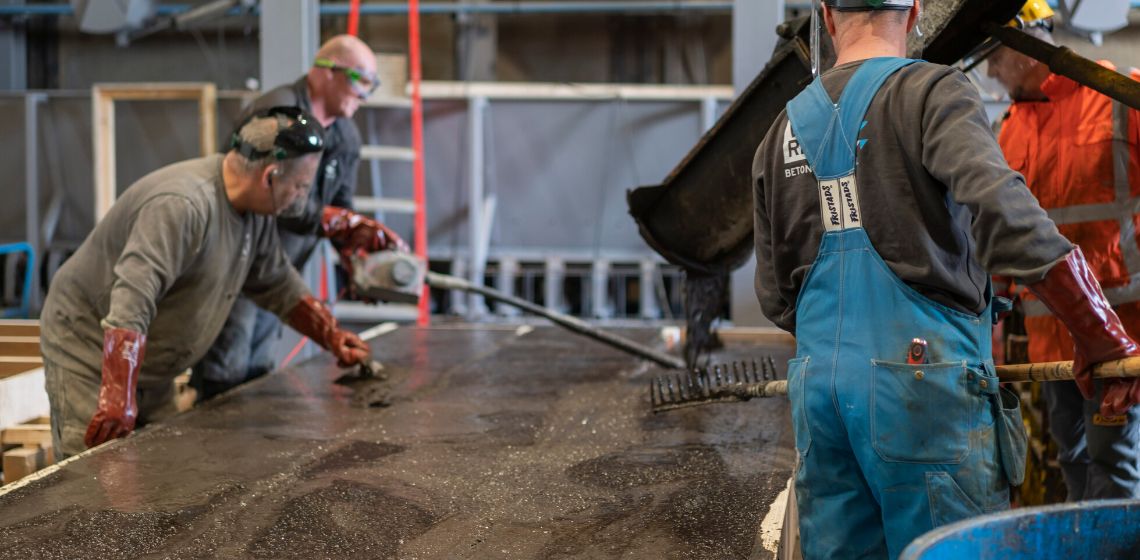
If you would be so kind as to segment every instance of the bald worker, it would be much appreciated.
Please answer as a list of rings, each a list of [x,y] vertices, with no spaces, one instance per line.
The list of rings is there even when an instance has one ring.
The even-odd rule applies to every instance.
[[[391,249],[407,250],[404,242],[384,225],[351,210],[361,146],[359,131],[351,119],[360,105],[378,86],[375,55],[364,42],[350,35],[338,35],[321,46],[309,71],[293,83],[270,90],[252,102],[242,117],[272,106],[297,106],[312,114],[325,129],[325,147],[307,203],[297,217],[278,217],[277,227],[282,247],[293,266],[300,271],[304,267],[321,237],[329,238],[340,253],[342,266],[348,267],[348,255]],[[260,310],[250,299],[242,298],[236,302],[222,331],[205,356],[194,366],[190,383],[197,391],[201,402],[237,385],[265,374],[276,368],[271,353],[274,340],[279,337],[281,323],[273,314]]]

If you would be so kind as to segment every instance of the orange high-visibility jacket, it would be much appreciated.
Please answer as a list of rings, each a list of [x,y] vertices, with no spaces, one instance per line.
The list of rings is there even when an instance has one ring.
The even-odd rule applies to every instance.
[[[1137,234],[1140,219],[1140,113],[1067,78],[1052,74],[1041,86],[1049,101],[1013,103],[1000,131],[998,140],[1011,167],[1023,174],[1030,189],[1066,238],[1079,245],[1130,335],[1140,335],[1140,249]],[[1073,343],[1066,328],[1035,298],[1024,289],[1021,294],[1025,310],[1030,359],[1035,362],[1073,359]]]

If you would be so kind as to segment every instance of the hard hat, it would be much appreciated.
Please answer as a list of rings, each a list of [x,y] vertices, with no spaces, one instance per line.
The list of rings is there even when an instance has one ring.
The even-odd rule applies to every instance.
[[[914,4],[914,0],[824,0],[824,3],[833,9],[840,11],[860,11],[883,10],[909,10]]]
[[[1053,27],[1053,22],[1054,12],[1044,0],[1028,0],[1023,6],[1015,18],[1008,23],[1008,26],[1024,29],[1036,27],[1044,27],[1051,31]]]

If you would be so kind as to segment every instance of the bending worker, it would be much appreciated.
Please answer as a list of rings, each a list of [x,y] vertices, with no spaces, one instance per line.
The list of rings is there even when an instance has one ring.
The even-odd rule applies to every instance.
[[[1140,335],[1140,252],[1135,224],[1140,215],[1131,203],[1140,190],[1140,114],[1091,89],[1049,71],[1047,65],[1002,46],[988,58],[988,74],[999,81],[1014,101],[1000,128],[999,142],[1010,165],[1025,176],[1029,188],[1065,236],[1081,248],[1129,335]],[[1105,387],[1088,379],[1081,383],[1067,382],[1048,383],[1042,388],[1049,416],[1049,430],[1058,447],[1058,458],[1070,501],[1111,498],[1140,498],[1140,408],[1100,407]],[[1031,293],[1023,296],[1029,359],[1035,362],[1072,360],[1073,342],[1061,318],[1055,316]],[[1030,0],[1014,23],[1040,39],[1052,43],[1052,11],[1043,0]]]
[[[321,238],[329,238],[340,252],[342,266],[349,268],[349,255],[392,249],[406,250],[404,242],[384,225],[351,210],[361,146],[360,135],[351,118],[362,103],[378,85],[375,56],[366,44],[351,35],[339,35],[322,45],[309,72],[293,83],[276,88],[260,96],[245,111],[246,115],[274,106],[297,106],[312,114],[325,130],[325,148],[317,168],[315,181],[296,216],[278,217],[276,225],[283,249],[292,265],[298,270],[303,269]],[[234,306],[221,332],[206,354],[193,368],[191,384],[197,391],[199,400],[205,400],[234,386],[265,374],[276,368],[271,352],[282,325],[273,312],[259,309],[251,298],[240,296]]]
[[[803,553],[807,559],[897,557],[911,540],[934,527],[1009,506],[1009,486],[1023,479],[1026,441],[1016,396],[998,387],[990,347],[992,320],[999,306],[989,293],[990,271],[1022,279],[1075,334],[1079,375],[1098,362],[1140,353],[1107,304],[1080,251],[1062,237],[1018,176],[1005,164],[974,86],[958,70],[901,57],[920,10],[917,0],[825,0],[823,18],[838,55],[837,63],[789,103],[760,144],[754,163],[757,292],[764,314],[797,337],[797,357],[789,362],[788,383],[799,462],[795,480]]]
[[[340,329],[327,309],[312,297],[282,253],[274,225],[274,215],[291,215],[305,198],[322,153],[322,129],[312,117],[293,107],[280,107],[256,114],[240,127],[229,152],[173,164],[147,175],[128,188],[53,279],[41,316],[41,338],[55,452],[65,457],[129,433],[136,427],[174,413],[172,379],[201,357],[217,335],[237,295],[243,294],[334,354],[342,367],[367,360],[370,352],[356,335]]]

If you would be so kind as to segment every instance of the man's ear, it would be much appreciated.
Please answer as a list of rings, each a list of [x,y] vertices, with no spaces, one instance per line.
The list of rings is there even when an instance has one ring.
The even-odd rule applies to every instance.
[[[915,0],[914,4],[910,9],[908,15],[906,27],[908,33],[912,32],[915,27],[916,26],[921,13],[921,0]]]
[[[834,38],[836,34],[836,29],[832,11],[830,7],[824,4],[822,8],[823,14],[823,18],[825,30],[828,34],[830,36]]]
[[[281,172],[279,164],[273,162],[272,164],[266,165],[261,174],[261,185],[266,188],[270,188],[274,180],[280,176]]]

